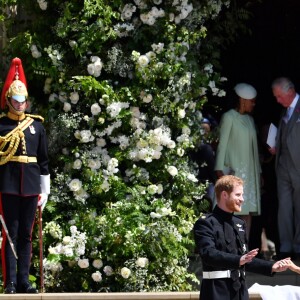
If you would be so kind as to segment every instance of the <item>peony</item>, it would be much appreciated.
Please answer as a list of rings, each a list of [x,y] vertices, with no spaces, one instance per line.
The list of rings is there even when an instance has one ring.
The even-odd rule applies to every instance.
[[[94,272],[91,276],[92,278],[95,282],[99,282],[102,281],[102,274],[98,271]]]
[[[98,269],[100,269],[103,265],[103,263],[101,259],[95,259],[92,264],[93,266],[94,267]]]
[[[121,270],[121,276],[126,279],[129,278],[129,277],[131,274],[130,268],[129,270],[127,267],[123,267]]]
[[[89,263],[88,259],[79,259],[78,262],[78,266],[83,269],[87,268],[89,267]]]

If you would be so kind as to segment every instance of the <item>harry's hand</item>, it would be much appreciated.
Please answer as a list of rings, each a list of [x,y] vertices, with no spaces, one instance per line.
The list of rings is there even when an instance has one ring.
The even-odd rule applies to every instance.
[[[257,248],[255,249],[254,249],[250,251],[242,256],[241,255],[240,262],[240,266],[241,266],[252,261],[252,260],[258,253],[259,249]]]

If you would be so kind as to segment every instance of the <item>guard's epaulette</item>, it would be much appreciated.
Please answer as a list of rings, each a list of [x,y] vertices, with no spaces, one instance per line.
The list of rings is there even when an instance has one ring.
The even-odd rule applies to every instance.
[[[41,120],[39,121],[44,122],[44,118],[43,117],[39,115],[25,114],[27,117],[32,117],[30,118]]]

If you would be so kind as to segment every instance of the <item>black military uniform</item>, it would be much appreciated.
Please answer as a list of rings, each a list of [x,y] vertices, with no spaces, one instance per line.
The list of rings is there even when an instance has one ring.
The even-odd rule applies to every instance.
[[[40,175],[45,175],[49,174],[48,167],[47,142],[44,128],[39,119],[34,119],[31,117],[26,117],[20,124],[30,121],[33,122],[23,132],[25,137],[21,138],[16,154],[7,163],[0,165],[0,181],[1,213],[5,221],[8,231],[15,246],[18,257],[17,261],[7,240],[5,232],[3,236],[2,251],[2,270],[5,284],[8,282],[20,283],[28,281],[30,260],[31,256],[31,235],[37,207],[38,196],[41,192],[40,181]],[[17,121],[5,116],[0,119],[0,136],[5,136],[19,125]],[[0,163],[4,161],[5,156],[1,156]],[[18,271],[18,277],[17,279],[16,268]]]
[[[15,57],[12,61],[11,67],[2,91],[1,100],[1,108],[5,109],[7,105],[10,111],[0,116],[0,207],[3,237],[1,250],[2,262],[2,269],[5,293],[12,294],[18,292],[37,293],[36,289],[29,283],[29,275],[32,245],[32,234],[37,206],[42,204],[42,198],[46,200],[50,190],[50,177],[48,167],[48,159],[47,140],[45,130],[42,124],[43,118],[39,116],[24,114],[27,106],[27,90],[25,77],[20,59]]]
[[[240,257],[247,252],[245,222],[240,218],[230,213],[224,211],[216,206],[212,213],[208,214],[197,221],[194,226],[194,234],[197,252],[201,256],[203,268],[203,277],[201,284],[200,299],[205,300],[249,300],[248,290],[245,281],[245,270],[262,274],[272,276],[272,267],[274,263],[255,258],[244,266],[240,267]]]

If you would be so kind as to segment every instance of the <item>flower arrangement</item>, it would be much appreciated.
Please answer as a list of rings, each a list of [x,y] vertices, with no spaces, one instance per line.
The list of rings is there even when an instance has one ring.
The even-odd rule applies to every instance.
[[[230,7],[230,0],[199,1],[189,0],[132,0],[102,1],[98,0],[72,1],[38,1],[33,5],[32,1],[23,0],[22,7],[27,9],[38,26],[26,28],[9,45],[11,53],[21,52],[27,57],[25,65],[29,78],[38,84],[36,90],[30,90],[32,105],[44,111],[47,117],[52,183],[50,198],[44,212],[44,251],[45,287],[48,292],[111,291],[186,291],[194,289],[198,279],[188,271],[189,259],[194,247],[191,232],[194,223],[205,206],[201,201],[207,187],[197,181],[197,168],[189,155],[201,139],[201,110],[209,95],[223,97],[225,93],[221,86],[222,78],[206,60],[211,50],[205,44],[208,33],[205,22],[217,20],[221,11]],[[38,276],[38,258],[35,254],[33,261]],[[37,251],[37,240],[33,248]]]

